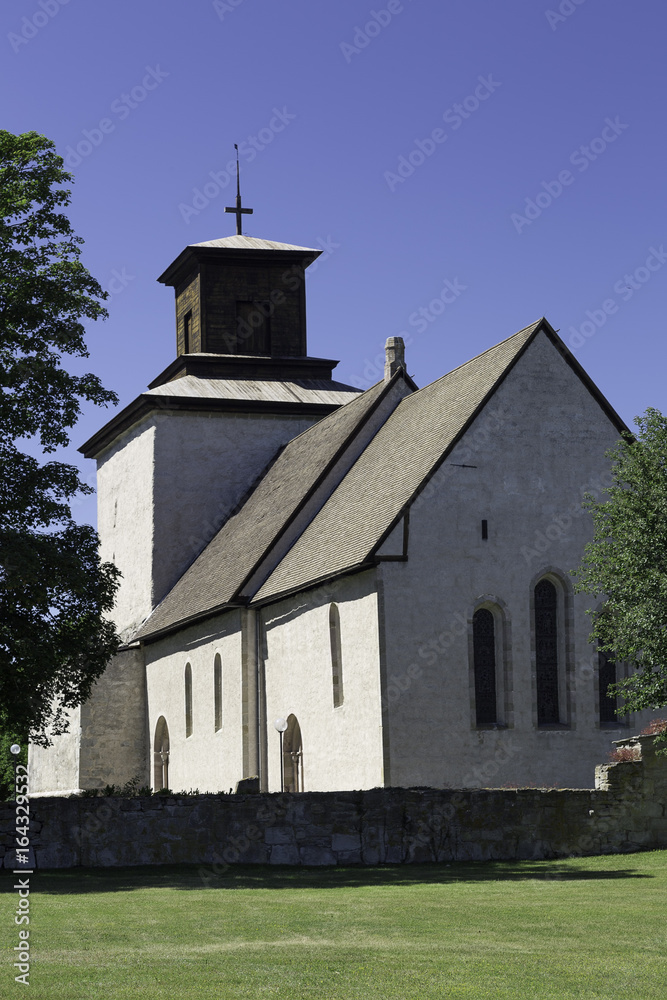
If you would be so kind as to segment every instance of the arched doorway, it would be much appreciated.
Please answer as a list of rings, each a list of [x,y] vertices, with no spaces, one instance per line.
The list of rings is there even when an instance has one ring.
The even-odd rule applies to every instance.
[[[168,773],[169,763],[169,732],[165,717],[161,716],[158,720],[155,731],[154,750],[154,789],[158,791],[169,787],[169,777]]]
[[[303,791],[303,760],[301,730],[298,721],[292,713],[287,720],[288,726],[284,736],[283,746],[284,788],[286,792],[296,792]]]

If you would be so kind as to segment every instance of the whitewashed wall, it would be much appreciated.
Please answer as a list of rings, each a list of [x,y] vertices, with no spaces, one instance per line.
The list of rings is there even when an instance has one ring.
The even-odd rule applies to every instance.
[[[33,744],[29,745],[29,763],[30,791],[32,795],[67,794],[78,792],[81,788],[79,777],[79,753],[81,714],[81,707],[68,711],[69,732],[52,738],[52,746],[46,749]]]
[[[265,675],[268,781],[268,790],[280,790],[280,769],[279,736],[273,726],[274,719],[295,714],[302,732],[304,791],[320,791],[379,787],[383,783],[377,602],[372,571],[339,580],[263,609],[262,618],[265,637]],[[332,601],[339,605],[344,703],[334,709],[329,626],[329,609]]]
[[[317,418],[233,413],[197,413],[175,411],[154,413],[123,434],[98,460],[98,522],[102,559],[114,562],[123,574],[114,615],[118,628],[130,631],[140,624],[171,588],[260,475],[280,447],[314,423]]]
[[[592,518],[579,507],[583,490],[598,492],[610,464],[603,454],[618,438],[618,432],[545,336],[541,333],[512,371],[410,512],[409,562],[383,564],[380,571],[386,651],[385,703],[387,710],[388,783],[398,785],[466,786],[508,783],[591,787],[595,765],[606,759],[611,743],[629,730],[599,727],[596,652],[587,642],[592,622],[585,612],[593,600],[585,595],[572,596],[570,570],[579,564],[584,545],[592,536]],[[534,653],[531,643],[530,593],[539,576],[549,570],[560,581],[572,619],[560,650],[562,669],[567,661],[567,689],[562,691],[563,711],[569,726],[559,729],[537,729]],[[496,604],[505,629],[505,690],[501,708],[505,728],[492,731],[476,728],[471,660],[472,612],[483,602]],[[481,519],[488,520],[488,540],[482,540]],[[649,716],[630,720],[633,727],[642,726]]]
[[[152,574],[154,533],[153,526],[153,496],[155,424],[149,419],[125,433],[98,461],[97,482],[98,533],[100,537],[100,556],[103,561],[113,562],[123,573],[112,618],[119,630],[132,630],[152,611]]]
[[[166,719],[170,736],[169,785],[173,790],[228,791],[243,777],[242,643],[239,611],[232,611],[145,646],[151,773],[153,779],[153,749],[157,722],[162,715]],[[214,664],[216,652],[220,654],[222,663],[222,728],[216,732],[214,709]],[[191,663],[193,683],[193,733],[186,738],[184,668]]]

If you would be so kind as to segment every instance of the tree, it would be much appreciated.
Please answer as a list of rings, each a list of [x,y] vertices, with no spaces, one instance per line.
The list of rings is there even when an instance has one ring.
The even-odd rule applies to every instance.
[[[70,204],[70,190],[61,186],[72,180],[50,140],[33,132],[16,136],[0,130],[0,731],[29,733],[33,742],[50,746],[50,735],[67,731],[67,710],[84,702],[120,642],[113,626],[103,617],[112,607],[119,573],[112,564],[99,562],[97,532],[74,522],[69,503],[77,492],[91,493],[93,488],[81,482],[76,467],[52,460],[42,463],[16,446],[23,438],[33,451],[48,453],[69,443],[68,429],[76,423],[82,400],[102,405],[118,401],[114,393],[104,388],[94,374],[74,375],[63,368],[63,355],[86,358],[83,319],[96,320],[108,315],[101,302],[107,295],[79,260],[82,239],[74,234],[63,208]]]
[[[28,759],[26,738],[18,736],[14,733],[0,732],[0,802],[13,800],[15,792],[15,769],[17,764],[27,765]],[[18,755],[11,753],[10,747],[17,743],[21,749]]]
[[[633,673],[613,686],[611,693],[624,698],[623,713],[667,706],[667,418],[655,409],[649,407],[644,416],[634,419],[640,431],[636,437],[628,434],[607,454],[612,461],[612,485],[605,491],[609,499],[597,501],[588,494],[584,504],[593,514],[595,529],[594,540],[586,546],[581,566],[574,573],[579,578],[574,590],[605,597],[604,603],[598,611],[589,611],[595,620],[591,639],[617,660],[629,661]]]

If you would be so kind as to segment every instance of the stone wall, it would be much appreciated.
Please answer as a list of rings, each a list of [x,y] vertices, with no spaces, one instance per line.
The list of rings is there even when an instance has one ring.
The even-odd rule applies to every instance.
[[[29,750],[29,763],[32,792],[47,795],[114,784],[121,786],[137,777],[141,786],[150,784],[149,762],[147,758],[146,720],[147,708],[144,662],[141,650],[135,648],[122,651],[112,658],[101,678],[97,681],[87,702],[70,713],[69,732],[53,738],[53,746],[47,749],[31,744]]]
[[[667,759],[654,755],[652,737],[638,737],[622,741],[642,753],[641,759],[598,767],[595,789],[420,789],[390,788],[359,791],[220,796],[127,798],[38,798],[31,805],[31,864],[37,868],[104,867],[150,864],[196,863],[202,866],[202,878],[220,873],[228,863],[314,865],[443,862],[456,860],[531,859],[609,853],[667,847]],[[8,802],[0,808],[0,848],[4,867],[14,867],[13,838],[14,806]]]

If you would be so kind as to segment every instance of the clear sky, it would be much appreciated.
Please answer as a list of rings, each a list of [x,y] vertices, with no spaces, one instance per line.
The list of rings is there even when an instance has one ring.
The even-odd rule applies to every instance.
[[[667,299],[667,220],[665,216],[665,121],[667,9],[663,0],[489,0],[272,0],[4,0],[0,12],[3,127],[12,132],[38,131],[53,139],[75,175],[71,220],[85,241],[84,262],[111,295],[108,321],[90,325],[88,367],[116,390],[125,406],[175,357],[174,292],[154,280],[187,244],[234,233],[234,217],[223,213],[234,197],[230,166],[238,142],[244,203],[255,210],[243,227],[247,235],[326,249],[307,281],[309,354],[340,359],[336,377],[366,387],[382,375],[375,362],[388,336],[409,335],[408,370],[422,386],[545,314],[626,422],[652,405],[667,413],[664,316]],[[61,456],[80,465],[90,483],[95,469],[74,450],[112,415],[91,406],[73,431],[72,446]],[[94,523],[94,499],[78,504],[77,517]]]

